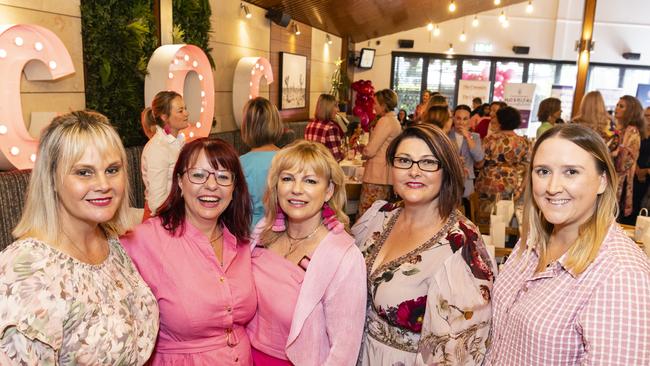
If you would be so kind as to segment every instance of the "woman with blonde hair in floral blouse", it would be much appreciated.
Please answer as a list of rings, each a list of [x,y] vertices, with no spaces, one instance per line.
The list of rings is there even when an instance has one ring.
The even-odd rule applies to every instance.
[[[22,216],[12,234],[19,239],[0,253],[0,365],[143,365],[153,350],[158,330],[158,307],[155,299],[117,239],[128,227],[128,179],[126,154],[119,137],[105,116],[94,112],[76,111],[56,117],[42,134]]]

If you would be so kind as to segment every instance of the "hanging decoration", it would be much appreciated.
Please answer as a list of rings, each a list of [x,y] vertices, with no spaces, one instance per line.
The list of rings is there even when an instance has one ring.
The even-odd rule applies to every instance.
[[[356,92],[355,104],[352,111],[354,116],[358,116],[360,120],[360,124],[364,131],[368,132],[370,127],[370,122],[374,120],[376,116],[373,108],[374,106],[374,88],[370,80],[358,80],[351,84],[352,89]]]

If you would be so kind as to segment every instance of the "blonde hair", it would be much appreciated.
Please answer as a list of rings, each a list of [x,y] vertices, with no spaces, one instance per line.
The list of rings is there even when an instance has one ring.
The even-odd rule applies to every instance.
[[[336,98],[330,94],[321,94],[317,102],[314,118],[319,121],[323,121],[323,122],[332,120],[332,113],[337,104]]]
[[[294,170],[303,171],[311,168],[315,174],[323,177],[333,185],[333,195],[327,203],[335,213],[338,220],[344,225],[345,229],[349,231],[349,219],[344,210],[346,199],[345,184],[344,180],[345,176],[342,170],[328,149],[323,144],[305,140],[298,140],[278,152],[274,157],[267,176],[267,188],[264,196],[265,218],[265,225],[260,237],[262,243],[266,245],[274,242],[282,233],[272,231],[272,227],[277,217],[278,201],[277,186],[281,172],[287,170]]]
[[[574,274],[581,274],[596,258],[607,233],[617,214],[617,205],[616,192],[618,180],[609,151],[603,139],[592,129],[576,124],[564,124],[553,127],[537,139],[533,149],[531,159],[525,181],[523,226],[522,231],[522,241],[529,250],[535,248],[539,254],[539,261],[535,272],[541,272],[550,261],[547,251],[547,245],[554,226],[547,221],[533,197],[532,188],[532,172],[534,160],[540,145],[546,140],[553,138],[559,138],[575,144],[593,156],[597,170],[606,177],[607,183],[604,192],[597,196],[595,214],[579,227],[579,236],[566,253],[567,259],[565,267]]]
[[[183,98],[180,94],[174,91],[161,91],[155,95],[151,107],[146,107],[141,114],[141,120],[150,130],[150,131],[155,133],[155,127],[158,126],[162,128],[165,124],[161,117],[165,115],[169,116],[171,112],[172,102],[177,98]]]
[[[282,137],[283,131],[283,127],[281,118],[277,109],[270,101],[262,97],[258,97],[248,101],[244,108],[243,122],[241,128],[241,135],[242,139],[249,147],[254,148],[274,143]]]
[[[90,111],[75,111],[54,118],[50,125],[45,128],[41,136],[35,164],[29,183],[26,202],[21,218],[12,233],[17,238],[33,237],[56,244],[59,240],[61,224],[59,217],[60,206],[57,191],[62,185],[62,180],[90,147],[94,146],[102,157],[116,152],[121,160],[126,197],[122,200],[113,218],[107,222],[98,224],[107,237],[119,236],[128,228],[129,188],[127,158],[122,142],[106,117],[99,113]]]
[[[374,95],[377,101],[380,105],[384,107],[384,113],[392,111],[397,107],[398,101],[398,96],[393,90],[389,89],[384,89],[375,93]]]
[[[610,118],[607,112],[603,97],[599,91],[591,91],[584,96],[580,104],[579,113],[574,119],[574,123],[581,124],[588,127],[601,134],[609,131]]]

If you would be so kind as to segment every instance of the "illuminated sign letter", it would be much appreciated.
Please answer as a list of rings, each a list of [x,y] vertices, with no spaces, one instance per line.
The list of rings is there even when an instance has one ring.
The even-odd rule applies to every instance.
[[[233,112],[237,126],[241,128],[243,113],[243,107],[247,101],[259,96],[259,84],[262,77],[265,77],[267,85],[274,82],[272,70],[270,63],[266,58],[260,57],[245,57],[240,59],[236,67],[233,83]]]

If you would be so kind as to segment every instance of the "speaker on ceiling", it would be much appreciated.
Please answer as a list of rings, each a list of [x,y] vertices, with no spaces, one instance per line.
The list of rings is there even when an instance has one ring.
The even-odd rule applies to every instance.
[[[291,16],[288,14],[278,9],[269,9],[266,14],[266,18],[268,18],[275,23],[283,27],[287,27],[291,21]]]
[[[641,55],[640,53],[626,52],[622,54],[623,58],[627,60],[640,60]]]
[[[513,45],[512,50],[515,54],[528,54],[530,50],[530,47],[526,46],[514,46]]]
[[[414,46],[414,40],[406,39],[400,39],[399,38],[398,43],[399,48],[413,48]]]

